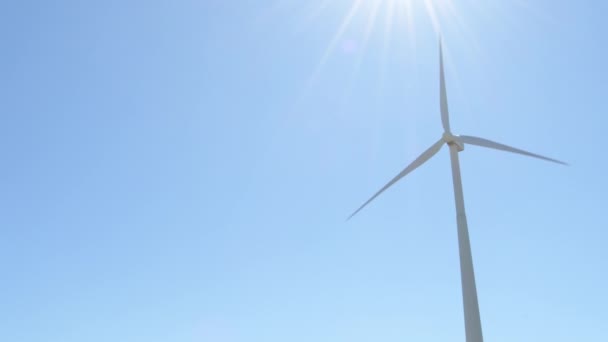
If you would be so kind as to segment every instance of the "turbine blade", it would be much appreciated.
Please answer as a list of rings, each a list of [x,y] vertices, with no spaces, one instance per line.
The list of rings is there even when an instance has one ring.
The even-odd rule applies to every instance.
[[[449,114],[448,107],[447,95],[445,77],[444,71],[443,56],[441,38],[440,39],[440,44],[439,48],[440,54],[440,102],[441,118],[443,127],[445,132],[450,132]]]
[[[353,217],[383,192],[394,184],[402,178],[423,164],[436,154],[441,148],[445,142],[441,139],[424,152],[416,159],[396,176],[391,180],[382,188],[377,192],[367,201],[357,209],[354,213],[349,216],[347,220],[349,220]]]
[[[485,139],[477,137],[469,136],[458,136],[457,139],[466,144],[476,145],[478,146],[495,149],[510,152],[524,155],[548,161],[564,165],[568,165],[567,163],[554,159],[533,153],[512,147],[502,144]]]

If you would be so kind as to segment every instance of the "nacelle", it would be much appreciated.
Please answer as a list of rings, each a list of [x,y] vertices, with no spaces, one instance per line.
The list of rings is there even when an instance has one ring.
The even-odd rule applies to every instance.
[[[460,153],[462,151],[464,150],[464,143],[461,142],[457,137],[453,135],[449,132],[445,132],[443,135],[443,140],[449,145],[455,145]]]

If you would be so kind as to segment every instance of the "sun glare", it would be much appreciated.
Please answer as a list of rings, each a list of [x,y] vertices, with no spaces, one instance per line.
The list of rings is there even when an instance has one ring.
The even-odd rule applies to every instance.
[[[408,87],[414,86],[419,68],[426,60],[421,58],[423,45],[427,56],[426,46],[434,44],[439,36],[444,36],[444,58],[447,65],[451,65],[450,46],[466,46],[467,59],[475,61],[481,68],[492,68],[477,31],[491,25],[493,30],[502,26],[506,37],[512,38],[512,29],[521,29],[520,21],[522,14],[532,15],[535,20],[546,21],[551,19],[546,12],[535,7],[534,3],[528,0],[499,1],[465,0],[313,0],[306,1],[292,0],[270,0],[273,4],[263,10],[257,20],[273,23],[265,26],[274,31],[279,20],[285,30],[305,39],[312,37],[308,52],[314,51],[314,57],[310,59],[309,72],[305,77],[288,116],[294,115],[310,96],[317,96],[317,90],[328,81],[334,82],[337,78],[325,78],[324,75],[339,75],[340,86],[332,88],[334,98],[338,107],[333,113],[340,116],[346,113],[354,92],[359,90],[359,77],[365,75],[367,83],[375,83],[367,86],[372,92],[371,96],[378,106],[383,105],[392,88],[388,88],[394,79],[391,75],[393,71],[407,72],[407,77],[402,78]],[[458,74],[454,71],[454,78],[458,81]],[[370,77],[370,73],[378,73]]]
[[[382,88],[388,74],[392,54],[398,50],[403,51],[401,45],[405,42],[409,56],[415,61],[419,37],[428,36],[429,32],[434,32],[438,37],[446,28],[468,37],[467,41],[472,41],[467,27],[457,11],[453,0],[313,0],[306,2],[291,0],[275,0],[274,5],[262,14],[264,18],[289,16],[292,29],[300,34],[317,26],[327,29],[326,20],[334,21],[335,28],[330,25],[327,42],[301,91],[298,102],[308,95],[324,72],[329,61],[338,54],[347,56],[353,67],[345,85],[343,97],[348,98],[352,87],[356,82],[361,68],[371,45],[379,47],[377,51],[380,62],[378,66],[378,89]],[[471,2],[476,2],[481,0],[467,0]],[[476,3],[473,7],[478,7],[480,3]]]
[[[357,50],[364,51],[373,32],[380,30],[383,38],[383,55],[387,55],[392,35],[396,25],[405,23],[408,37],[411,43],[415,40],[416,31],[415,22],[425,20],[431,23],[434,30],[438,35],[441,31],[440,16],[447,14],[454,14],[452,0],[343,0],[339,3],[348,2],[342,18],[318,64],[311,76],[310,84],[316,79],[331,55],[339,48],[348,53],[355,49],[350,41],[345,41],[345,33],[351,28],[356,17],[365,16],[363,36],[357,38]],[[332,0],[319,0],[317,5],[313,7],[312,15],[307,19],[311,20],[332,5]],[[426,18],[420,18],[423,12]],[[355,69],[358,69],[359,60]]]

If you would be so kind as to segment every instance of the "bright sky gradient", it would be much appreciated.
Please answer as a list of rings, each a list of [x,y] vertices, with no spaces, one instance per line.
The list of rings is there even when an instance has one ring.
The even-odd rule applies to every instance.
[[[608,48],[605,1],[457,0],[433,1],[438,9],[434,24],[423,2],[412,0],[410,18],[401,10],[388,17],[389,0],[380,5],[372,26],[373,1],[363,1],[337,36],[354,0],[278,0],[52,1],[6,0],[0,3],[0,158],[0,341],[15,342],[263,342],[464,341],[454,204],[447,148],[347,223],[344,218],[440,136],[437,25],[443,29],[452,130],[457,134],[477,135],[571,162],[570,168],[510,154],[468,147],[460,156],[485,341],[530,341],[608,341],[608,199],[608,166],[605,147]]]

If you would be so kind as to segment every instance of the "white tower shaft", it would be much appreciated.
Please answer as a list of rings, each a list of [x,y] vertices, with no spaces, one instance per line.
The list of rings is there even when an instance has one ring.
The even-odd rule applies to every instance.
[[[483,342],[482,332],[474,271],[465,210],[463,192],[459,162],[459,150],[457,144],[449,143],[451,161],[457,219],[458,236],[460,260],[462,290],[465,324],[466,342]]]

